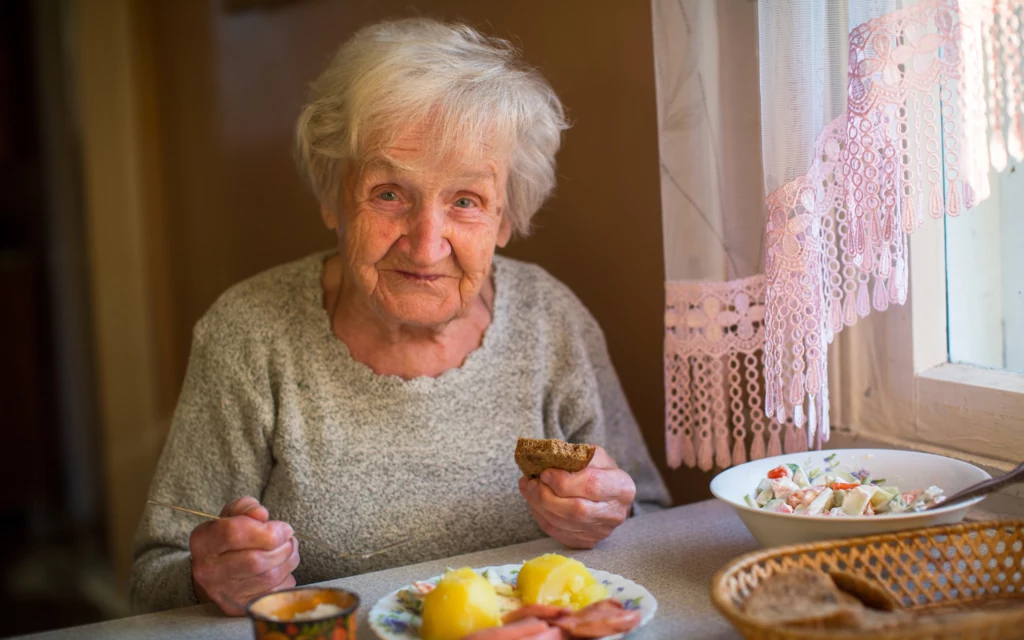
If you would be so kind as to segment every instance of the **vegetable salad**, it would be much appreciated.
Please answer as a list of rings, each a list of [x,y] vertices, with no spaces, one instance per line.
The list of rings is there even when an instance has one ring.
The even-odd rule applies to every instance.
[[[852,473],[835,470],[837,456],[833,454],[825,459],[826,467],[809,471],[795,463],[783,464],[769,471],[766,478],[762,479],[753,493],[744,497],[749,507],[776,512],[838,517],[865,516],[921,510],[930,505],[944,500],[943,490],[936,486],[902,492],[895,486],[887,485],[885,478],[873,479],[865,468]]]

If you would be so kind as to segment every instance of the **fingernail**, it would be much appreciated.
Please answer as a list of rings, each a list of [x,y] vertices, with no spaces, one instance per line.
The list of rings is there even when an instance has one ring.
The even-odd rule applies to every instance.
[[[294,531],[293,527],[289,524],[285,522],[286,534],[286,535],[290,537],[294,537]]]
[[[549,470],[545,470],[541,475],[540,480],[546,484],[550,484],[552,480],[553,473]]]

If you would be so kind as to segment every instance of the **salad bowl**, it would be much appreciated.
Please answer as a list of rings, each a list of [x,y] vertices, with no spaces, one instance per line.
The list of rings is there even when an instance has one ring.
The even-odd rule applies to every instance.
[[[782,465],[798,465],[813,477],[819,474],[833,473],[884,480],[886,486],[899,488],[900,493],[937,486],[948,496],[991,477],[987,472],[969,463],[938,455],[910,451],[883,449],[838,449],[792,453],[753,461],[724,470],[712,480],[710,489],[715,497],[729,504],[756,540],[765,547],[893,532],[961,521],[971,507],[982,501],[983,497],[945,507],[940,504],[927,510],[852,516],[809,515],[798,513],[782,513],[750,505],[748,499],[772,470]]]

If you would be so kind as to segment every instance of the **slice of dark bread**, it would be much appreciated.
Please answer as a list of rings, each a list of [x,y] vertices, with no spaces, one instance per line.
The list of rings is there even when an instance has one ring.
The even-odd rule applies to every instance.
[[[764,623],[775,624],[787,624],[812,627],[827,627],[844,626],[854,607],[851,602],[845,599],[827,574],[806,569],[794,569],[773,575],[754,589],[743,605],[744,612]]]
[[[593,457],[596,450],[595,445],[583,444],[574,444],[555,439],[536,439],[520,438],[517,443],[515,454],[515,459],[523,474],[529,477],[537,477],[546,469],[553,468],[573,472],[580,471],[586,467]]]
[[[857,597],[866,606],[873,609],[885,611],[894,611],[902,608],[899,601],[879,583],[857,574],[837,570],[829,572],[829,576],[840,590]]]
[[[768,578],[752,591],[742,606],[743,611],[763,624],[825,629],[855,629],[867,632],[877,632],[894,629],[914,622],[914,616],[899,609],[899,604],[880,587],[857,575],[844,572],[827,573],[801,568],[796,568],[776,574]]]

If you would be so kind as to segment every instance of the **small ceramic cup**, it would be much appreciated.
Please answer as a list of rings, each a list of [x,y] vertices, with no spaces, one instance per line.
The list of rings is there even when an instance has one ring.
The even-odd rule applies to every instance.
[[[265,595],[248,604],[247,613],[254,625],[254,636],[256,640],[356,640],[356,613],[360,602],[357,594],[340,589],[307,587],[280,591]]]

